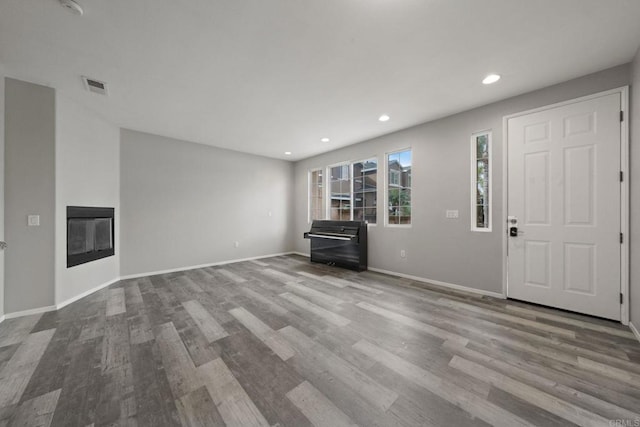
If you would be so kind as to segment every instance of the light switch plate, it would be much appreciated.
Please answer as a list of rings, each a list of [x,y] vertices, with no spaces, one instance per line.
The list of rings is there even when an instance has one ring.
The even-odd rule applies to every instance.
[[[457,210],[446,210],[446,218],[451,219],[459,218],[459,211]]]
[[[38,215],[28,215],[28,226],[40,226],[40,216]]]

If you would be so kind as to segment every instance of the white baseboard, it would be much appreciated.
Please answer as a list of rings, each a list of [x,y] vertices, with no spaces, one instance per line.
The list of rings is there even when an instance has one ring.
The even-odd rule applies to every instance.
[[[292,254],[295,252],[284,252],[240,259],[229,260],[218,262],[159,271],[142,273],[118,277],[112,280],[97,286],[80,294],[66,300],[56,305],[49,306],[32,309],[16,312],[6,314],[0,317],[0,323],[6,319],[10,319],[25,316],[58,310],[70,304],[91,294],[122,280],[151,276],[161,274],[190,270],[200,268],[227,264],[239,262]]]
[[[137,273],[120,277],[119,280],[123,280],[132,279],[157,275],[177,272],[190,270],[195,269],[241,262],[286,255],[292,254],[295,252],[285,252],[281,253],[278,253],[245,258],[239,259],[228,260],[212,263],[203,264],[164,270],[140,273]]]
[[[640,342],[640,332],[631,321],[628,325],[632,331],[639,342]]]
[[[3,316],[0,316],[0,323],[2,323],[5,319],[5,315],[1,315]]]
[[[42,307],[16,312],[6,314],[1,318],[0,322],[5,319],[9,319],[43,313],[45,312],[54,311],[58,310],[74,302],[87,296],[116,282],[121,279],[117,278],[105,283],[104,283],[75,296],[55,305]]]
[[[409,279],[443,287],[450,289],[471,293],[489,296],[500,299],[506,299],[505,294],[490,291],[482,290],[461,285],[420,277],[376,268],[369,267],[368,270],[376,272]]]
[[[117,278],[97,286],[73,297],[66,300],[56,305],[56,309],[58,310],[72,303],[89,295],[115,283],[121,279]]]
[[[471,288],[466,286],[440,281],[420,277],[396,272],[372,267],[368,267],[368,270],[393,276],[405,278],[417,281],[461,291],[488,296],[501,299],[506,299],[506,295],[500,293]],[[310,254],[295,251],[291,254],[294,254],[306,257],[310,257]]]
[[[39,308],[31,309],[10,313],[5,313],[5,319],[10,319],[37,314],[43,313],[57,310],[55,305],[50,306],[40,307]]]

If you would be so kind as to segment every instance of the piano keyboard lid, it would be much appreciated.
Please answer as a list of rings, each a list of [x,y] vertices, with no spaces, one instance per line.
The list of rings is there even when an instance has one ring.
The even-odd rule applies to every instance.
[[[352,238],[358,236],[360,227],[362,227],[365,223],[358,221],[345,221],[317,220],[312,223],[311,229],[309,232],[310,235],[317,235],[337,237],[345,237]]]

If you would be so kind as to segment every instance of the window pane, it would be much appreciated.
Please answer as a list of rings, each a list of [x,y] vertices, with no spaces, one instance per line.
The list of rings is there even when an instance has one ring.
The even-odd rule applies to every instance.
[[[479,204],[483,204],[488,201],[488,160],[478,160],[477,163],[477,178],[476,176],[477,202]]]
[[[477,206],[476,212],[477,212],[476,226],[479,228],[485,228],[487,223],[485,211],[485,206]]]
[[[485,158],[489,157],[488,156],[488,134],[484,134],[479,136],[476,138],[476,154],[478,159]]]
[[[364,194],[361,192],[357,193],[354,193],[353,197],[354,205],[354,209],[357,208],[363,208],[364,206],[365,201],[364,198]]]
[[[388,210],[388,224],[411,224],[411,189],[412,157],[411,149],[401,152],[389,154],[387,159],[388,181],[388,198],[387,202]]]
[[[354,214],[353,220],[356,221],[363,221],[364,219],[364,209],[360,208],[354,208],[353,212]]]
[[[309,175],[310,183],[310,204],[309,219],[310,221],[324,219],[324,198],[323,175],[322,170],[316,170],[314,171],[310,171]]]
[[[350,213],[351,203],[351,185],[349,173],[349,165],[338,165],[330,168],[330,219],[335,220],[350,220],[351,212]]]
[[[490,196],[489,191],[490,161],[489,157],[490,147],[490,133],[475,135],[472,141],[472,147],[475,152],[475,161],[472,166],[475,170],[473,171],[474,187],[476,192],[475,197],[476,208],[472,210],[474,217],[471,222],[475,228],[488,229],[490,222],[489,210]]]
[[[370,223],[375,223],[376,221],[377,213],[377,209],[375,208],[366,208],[364,211],[364,219]]]
[[[354,215],[354,220],[365,220],[371,223],[375,224],[376,220],[377,190],[377,159],[370,159],[362,162],[357,162],[353,164],[353,181]],[[360,208],[366,208],[368,212],[373,212],[365,216],[363,211],[355,211]]]

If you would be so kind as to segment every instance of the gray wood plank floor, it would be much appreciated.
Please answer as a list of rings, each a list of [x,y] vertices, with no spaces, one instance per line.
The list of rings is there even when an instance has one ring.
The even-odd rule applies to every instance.
[[[306,258],[291,255],[122,281],[55,312],[9,320],[0,324],[0,426],[350,426],[583,425],[640,425],[640,344],[627,328],[612,322],[516,302],[473,295],[370,272],[357,273],[309,263]]]

